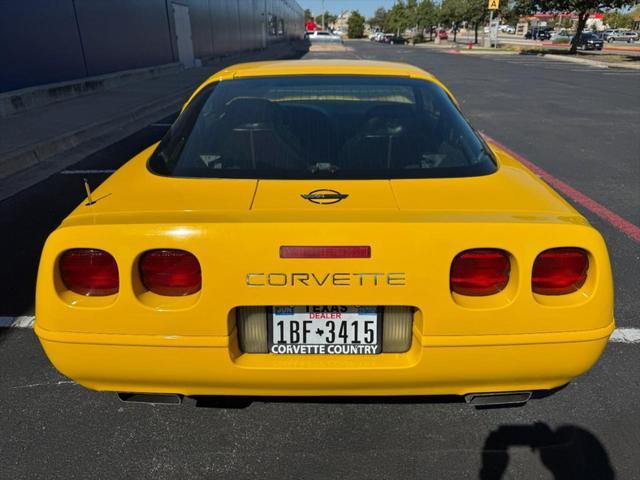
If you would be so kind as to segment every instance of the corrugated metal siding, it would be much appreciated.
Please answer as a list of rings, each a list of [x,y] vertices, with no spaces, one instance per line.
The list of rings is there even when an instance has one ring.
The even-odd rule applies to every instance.
[[[0,16],[0,92],[36,85],[74,79],[177,61],[175,34],[171,2],[189,6],[195,57],[204,58],[263,48],[264,43],[269,44],[304,36],[303,11],[295,0],[172,0],[3,0]],[[269,18],[283,19],[284,23],[284,35],[271,35],[267,23]]]

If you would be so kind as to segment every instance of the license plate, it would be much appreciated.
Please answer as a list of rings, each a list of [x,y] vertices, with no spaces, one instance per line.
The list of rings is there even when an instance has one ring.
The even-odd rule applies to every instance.
[[[381,352],[380,338],[381,334],[380,309],[374,306],[353,306],[333,305],[331,306],[278,306],[272,307],[268,320],[269,352],[279,354],[355,354],[359,355],[376,354]]]

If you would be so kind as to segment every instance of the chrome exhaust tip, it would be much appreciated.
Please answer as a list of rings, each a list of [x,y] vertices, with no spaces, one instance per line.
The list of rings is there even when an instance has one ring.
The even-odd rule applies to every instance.
[[[532,395],[532,391],[525,391],[521,392],[508,392],[486,393],[472,393],[464,396],[466,403],[477,407],[490,406],[524,405],[529,401]]]
[[[183,396],[176,394],[165,394],[143,393],[132,393],[118,392],[117,395],[120,400],[127,403],[141,403],[155,405],[161,404],[168,405],[181,405]]]

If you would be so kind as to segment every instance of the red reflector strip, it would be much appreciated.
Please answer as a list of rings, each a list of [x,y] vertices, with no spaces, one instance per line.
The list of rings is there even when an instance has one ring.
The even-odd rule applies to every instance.
[[[280,258],[318,258],[322,259],[329,258],[371,258],[371,246],[280,246]]]

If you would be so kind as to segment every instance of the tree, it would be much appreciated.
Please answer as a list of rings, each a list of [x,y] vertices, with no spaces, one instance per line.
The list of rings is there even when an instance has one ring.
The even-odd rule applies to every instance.
[[[455,42],[457,38],[457,32],[459,28],[459,24],[464,20],[468,12],[468,4],[467,0],[443,0],[440,13],[442,23],[453,25],[454,37],[453,41]]]
[[[478,29],[481,24],[483,24],[489,15],[488,6],[488,2],[485,0],[470,0],[466,2],[466,10],[464,13],[464,19],[474,25],[474,43],[478,44]]]
[[[636,2],[632,0],[516,0],[519,5],[518,9],[530,12],[574,12],[578,18],[575,35],[573,36],[570,48],[569,53],[574,54],[577,52],[578,40],[584,30],[587,21],[591,13],[634,5]]]
[[[631,28],[633,25],[633,16],[629,13],[624,14],[617,10],[613,10],[606,13],[604,17],[604,23],[611,28]]]
[[[305,9],[304,12],[304,17],[305,25],[309,20],[313,20],[313,16],[311,10],[309,9]]]
[[[315,20],[316,24],[321,25],[326,29],[327,27],[335,22],[338,16],[330,13],[331,12],[325,11],[324,16],[324,25],[323,22],[323,15],[321,14],[315,17]]]
[[[364,28],[365,18],[357,10],[352,12],[348,20],[348,31],[347,33],[349,38],[362,38],[364,35]]]
[[[516,26],[515,25],[518,21],[520,16],[514,7],[513,2],[501,2],[499,12],[500,16],[504,24]]]
[[[384,29],[388,13],[384,7],[380,7],[374,12],[374,16],[369,19],[368,22],[372,29]]]
[[[428,27],[429,33],[429,39],[432,40],[433,30],[433,26],[437,24],[439,19],[438,9],[432,0],[422,0],[417,8],[416,15],[416,22],[421,31]]]
[[[412,21],[407,7],[403,1],[399,0],[394,5],[388,12],[385,23],[385,31],[392,32],[399,34],[411,26]]]

